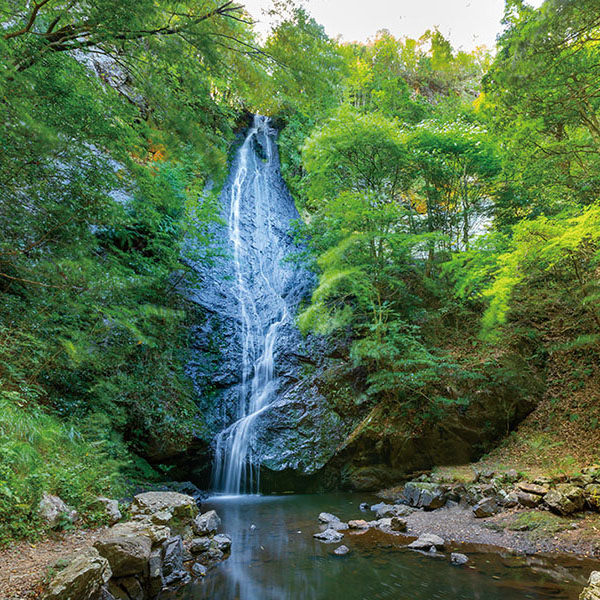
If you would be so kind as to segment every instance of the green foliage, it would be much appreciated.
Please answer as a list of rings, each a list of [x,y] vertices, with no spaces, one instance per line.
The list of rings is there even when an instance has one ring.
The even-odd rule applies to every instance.
[[[515,227],[510,249],[498,257],[498,267],[493,284],[485,293],[491,300],[483,319],[484,331],[490,333],[498,324],[506,323],[512,304],[514,289],[518,286],[538,286],[541,279],[547,287],[546,295],[554,295],[554,304],[566,303],[588,320],[596,335],[600,332],[600,316],[597,310],[597,300],[600,287],[597,271],[599,257],[598,244],[600,237],[600,204],[587,207],[580,215],[574,217],[558,216],[553,218],[541,217],[531,221],[524,221]],[[588,343],[596,338],[584,336]]]
[[[123,478],[119,471],[128,455],[124,445],[106,436],[109,430],[99,428],[93,418],[77,423],[59,420],[26,399],[27,389],[11,392],[3,391],[0,397],[0,547],[14,538],[38,536],[43,526],[36,509],[44,491],[57,494],[70,505],[78,508],[86,520],[91,517],[91,508],[96,497],[100,494],[119,494],[125,491]]]
[[[134,452],[155,460],[186,448],[191,436],[201,434],[203,425],[190,383],[184,372],[189,322],[196,315],[179,294],[182,282],[193,277],[181,258],[184,241],[188,259],[207,262],[221,250],[210,234],[217,215],[215,195],[205,191],[209,180],[218,184],[224,174],[228,147],[244,97],[261,76],[251,56],[259,52],[242,7],[233,3],[204,0],[200,2],[58,2],[0,2],[4,23],[0,45],[3,58],[0,75],[3,150],[0,160],[0,388],[3,415],[0,450],[2,542],[40,530],[34,509],[43,490],[56,493],[89,516],[89,504],[95,493],[118,493],[123,480],[157,476]]]

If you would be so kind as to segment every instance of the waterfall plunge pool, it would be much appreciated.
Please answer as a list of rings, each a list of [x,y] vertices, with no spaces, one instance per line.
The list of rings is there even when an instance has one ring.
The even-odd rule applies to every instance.
[[[179,590],[169,600],[488,600],[576,600],[594,566],[594,562],[565,557],[517,556],[507,553],[492,553],[484,547],[457,545],[455,550],[469,555],[469,564],[456,567],[449,562],[453,546],[437,557],[423,555],[405,548],[406,539],[374,530],[361,534],[344,533],[342,543],[325,545],[311,537],[320,530],[317,517],[320,512],[331,512],[345,521],[360,518],[372,519],[372,513],[361,513],[358,507],[361,502],[376,503],[381,499],[364,495],[339,493],[316,495],[213,497],[203,504],[203,510],[215,509],[222,518],[222,531],[231,536],[233,541],[231,557],[211,570],[206,577]],[[347,556],[336,556],[333,549],[344,543],[352,551]]]

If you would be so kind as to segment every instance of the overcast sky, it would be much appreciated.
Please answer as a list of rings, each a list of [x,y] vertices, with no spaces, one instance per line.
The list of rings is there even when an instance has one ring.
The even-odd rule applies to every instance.
[[[503,14],[504,0],[305,0],[305,5],[318,22],[324,26],[328,34],[333,37],[340,36],[346,41],[365,41],[382,28],[389,29],[394,35],[418,38],[428,29],[438,26],[440,30],[451,42],[456,49],[471,50],[477,46],[486,45],[493,49],[497,35],[501,30],[501,21]],[[262,12],[271,5],[271,0],[240,0],[259,23],[257,28],[263,32],[269,29],[268,20]],[[529,4],[538,7],[544,0],[528,0]]]

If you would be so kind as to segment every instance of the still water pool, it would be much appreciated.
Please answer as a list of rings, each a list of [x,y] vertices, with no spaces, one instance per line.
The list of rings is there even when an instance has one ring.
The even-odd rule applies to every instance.
[[[378,499],[348,494],[321,495],[213,497],[203,505],[203,510],[214,508],[223,520],[222,530],[234,539],[230,558],[210,571],[204,579],[181,590],[173,597],[179,600],[492,600],[576,600],[594,564],[573,559],[551,559],[540,557],[518,557],[487,552],[481,548],[462,546],[455,548],[470,555],[470,564],[461,567],[450,565],[449,551],[442,557],[425,556],[404,548],[406,539],[371,530],[361,535],[345,533],[343,541],[352,551],[347,556],[337,556],[332,552],[340,544],[322,544],[311,536],[319,530],[317,515],[323,511],[332,512],[344,520],[364,517],[357,508],[361,501],[376,503]]]

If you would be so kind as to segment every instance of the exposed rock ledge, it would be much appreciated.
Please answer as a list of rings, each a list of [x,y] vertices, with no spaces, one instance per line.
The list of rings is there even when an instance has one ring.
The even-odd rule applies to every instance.
[[[215,510],[201,514],[193,497],[174,492],[148,492],[135,496],[131,508],[132,520],[114,525],[103,533],[95,543],[67,561],[65,567],[51,580],[44,600],[154,600],[163,591],[189,582],[191,578],[204,576],[211,566],[227,558],[232,540],[224,534],[216,534],[221,522]]]

